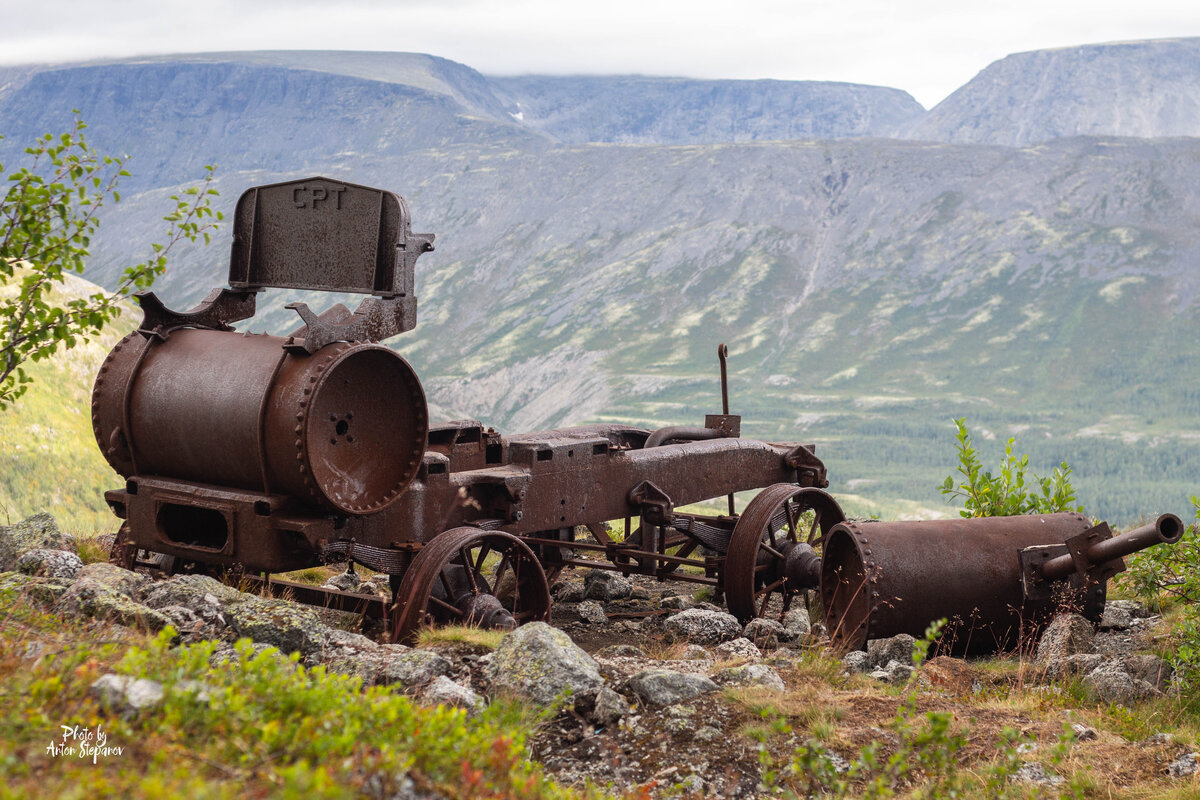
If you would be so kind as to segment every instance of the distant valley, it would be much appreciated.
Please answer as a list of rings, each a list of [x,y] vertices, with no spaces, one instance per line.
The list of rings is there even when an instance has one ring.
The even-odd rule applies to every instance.
[[[715,346],[730,344],[733,406],[747,435],[814,441],[830,469],[831,488],[854,512],[892,516],[949,512],[935,488],[954,467],[952,417],[966,416],[993,467],[1009,434],[1040,473],[1068,460],[1086,511],[1122,524],[1163,510],[1185,514],[1189,495],[1200,491],[1200,270],[1200,40],[1182,40],[1075,48],[1009,56],[927,112],[899,89],[825,83],[543,76],[496,78],[425,54],[232,53],[0,70],[0,162],[9,168],[28,139],[66,126],[78,108],[98,149],[131,154],[127,197],[107,213],[87,277],[103,284],[158,234],[167,196],[215,162],[226,209],[247,186],[319,173],[390,189],[408,198],[417,230],[437,233],[437,251],[418,262],[419,328],[391,342],[415,365],[439,416],[470,416],[511,432],[601,420],[650,425],[696,423],[720,406]],[[188,307],[226,279],[228,238],[178,256],[156,290],[171,306]],[[297,293],[271,292],[251,328],[282,332],[296,323],[282,305]]]

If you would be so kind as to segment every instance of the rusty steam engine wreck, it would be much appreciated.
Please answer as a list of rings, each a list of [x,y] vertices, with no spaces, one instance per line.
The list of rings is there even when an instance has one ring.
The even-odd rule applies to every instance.
[[[1183,523],[1171,513],[1121,537],[1077,514],[897,523],[848,521],[829,493],[825,466],[809,444],[769,442],[740,438],[740,417],[729,413],[724,348],[719,352],[725,408],[696,425],[649,430],[608,424],[505,436],[472,420],[431,424],[421,382],[405,358],[379,343],[416,327],[415,263],[433,247],[433,234],[413,234],[405,200],[385,191],[318,177],[249,189],[237,202],[228,285],[188,312],[171,311],[152,294],[139,296],[145,319],[110,352],[96,379],[92,408],[95,437],[107,461],[126,483],[105,497],[123,523],[112,557],[123,565],[227,572],[266,591],[387,619],[392,640],[409,640],[424,625],[458,622],[505,629],[550,616],[550,582],[562,569],[579,565],[712,586],[740,620],[783,613],[806,591],[819,590],[825,625],[837,645],[852,648],[902,631],[919,635],[931,620],[949,618],[943,642],[958,653],[1006,649],[1068,601],[1094,621],[1103,613],[1107,580],[1123,568],[1123,555],[1182,537]],[[302,303],[291,304],[304,323],[287,337],[241,334],[231,324],[253,317],[257,293],[268,287],[370,294],[354,312],[338,304],[318,316]],[[280,581],[273,574],[347,560],[390,575],[392,600]],[[727,496],[728,514],[678,512],[677,507]],[[733,493],[762,489],[739,513]],[[623,537],[605,523],[624,519]],[[576,540],[580,527],[592,532],[591,540]]]

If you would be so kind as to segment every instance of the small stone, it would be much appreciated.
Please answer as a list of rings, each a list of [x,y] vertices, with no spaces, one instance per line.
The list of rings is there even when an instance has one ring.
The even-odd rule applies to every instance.
[[[693,644],[689,644],[682,650],[682,660],[689,660],[712,661],[712,655],[707,649],[700,645]]]
[[[90,687],[90,693],[97,698],[102,706],[107,710],[127,716],[146,708],[153,707],[162,701],[164,694],[162,684],[148,679],[138,679],[112,673],[107,673],[96,680]]]
[[[708,725],[699,727],[695,732],[692,738],[697,741],[704,742],[712,742],[721,739],[725,735],[718,729]]]
[[[342,591],[350,592],[355,590],[362,581],[361,577],[356,573],[347,571],[331,577],[326,582],[326,586]]]
[[[74,580],[82,567],[83,563],[79,556],[69,551],[38,548],[29,550],[19,557],[17,561],[17,568],[20,572],[35,576],[58,578]]]
[[[629,579],[615,572],[605,570],[593,569],[584,574],[584,582],[585,594],[587,598],[608,602],[628,598],[633,591],[633,584]]]
[[[762,654],[758,647],[747,638],[739,638],[719,644],[714,648],[718,656],[726,658],[756,660],[761,659]]]
[[[645,658],[646,654],[644,650],[634,645],[626,644],[608,645],[595,653],[596,658],[617,658],[624,657]]]
[[[1170,777],[1175,778],[1187,777],[1196,774],[1200,766],[1200,753],[1194,752],[1190,752],[1182,755],[1174,761],[1168,767],[1168,773]]]
[[[15,569],[19,558],[30,550],[45,549],[69,551],[73,553],[77,551],[76,541],[74,537],[61,531],[52,515],[43,512],[25,519],[12,526],[0,526],[0,572]]]
[[[629,596],[631,600],[647,601],[652,599],[652,593],[646,588],[638,586],[634,586]]]
[[[731,640],[740,637],[742,627],[733,615],[723,612],[692,608],[683,611],[669,618],[664,625],[667,638],[673,641],[689,641],[696,644],[709,645]]]
[[[743,628],[742,636],[754,644],[761,650],[772,650],[777,648],[784,634],[784,626],[777,620],[762,618],[754,618]]]
[[[465,709],[471,712],[481,710],[485,704],[484,700],[475,692],[469,688],[461,685],[443,675],[439,675],[430,682],[420,694],[422,701],[430,705],[440,705]]]
[[[617,723],[623,718],[632,713],[632,708],[621,695],[609,688],[603,687],[597,693],[592,709],[588,714],[588,718],[597,724],[606,727]]]
[[[870,657],[865,651],[858,650],[848,652],[841,660],[844,671],[850,674],[863,673],[871,669]]]
[[[1053,619],[1041,636],[1036,652],[1035,663],[1044,667],[1073,655],[1093,652],[1094,628],[1091,622],[1077,614],[1060,614]]]
[[[900,634],[889,638],[872,640],[867,643],[867,652],[871,666],[886,669],[889,662],[894,661],[907,665],[912,665],[913,646],[916,640],[909,634]]]
[[[733,686],[751,686],[781,692],[785,690],[784,682],[778,673],[769,666],[762,664],[750,664],[723,669],[714,676],[714,681],[720,685]]]
[[[1014,776],[1014,781],[1036,785],[1056,787],[1065,783],[1065,779],[1053,773],[1048,773],[1043,765],[1037,762],[1027,762],[1018,769]]]
[[[1132,625],[1133,617],[1129,610],[1121,606],[1109,604],[1106,608],[1098,625],[1099,630],[1128,630]]]
[[[86,579],[95,581],[118,593],[135,600],[140,600],[143,590],[150,586],[151,580],[148,576],[142,575],[106,562],[99,562],[85,565],[77,573],[76,580],[81,581]]]
[[[717,685],[706,676],[661,669],[642,670],[629,679],[629,688],[640,698],[649,705],[664,706],[688,701],[718,689]]]
[[[1093,729],[1079,723],[1073,723],[1071,727],[1077,742],[1097,740],[1098,736],[1097,732]]]
[[[1091,686],[1101,700],[1107,703],[1119,703],[1128,705],[1160,695],[1156,688],[1147,682],[1134,677],[1124,670],[1118,662],[1109,662],[1083,678],[1083,682]]]
[[[805,638],[810,634],[812,626],[807,609],[793,608],[784,615],[779,636],[781,641],[792,642]]]
[[[887,675],[888,682],[894,685],[905,685],[911,678],[915,672],[915,668],[910,664],[904,664],[897,661],[891,661],[883,668]]]
[[[585,586],[579,582],[571,581],[573,582],[565,582],[559,585],[555,593],[555,599],[560,602],[567,603],[577,603],[583,601],[586,596]]]
[[[1176,744],[1176,739],[1172,734],[1161,732],[1152,735],[1137,743],[1140,746],[1146,747],[1165,746],[1171,746]]]
[[[660,607],[664,609],[675,610],[685,610],[693,607],[695,603],[692,599],[681,595],[674,595],[661,598],[660,603]]]
[[[599,603],[594,600],[586,600],[579,603],[577,609],[581,621],[591,624],[604,624],[608,622],[608,619],[604,609]]]

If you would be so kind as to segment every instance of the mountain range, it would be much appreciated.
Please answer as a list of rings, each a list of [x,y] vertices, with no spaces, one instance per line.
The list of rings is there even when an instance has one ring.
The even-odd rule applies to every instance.
[[[249,186],[321,173],[398,192],[409,200],[415,230],[436,232],[438,248],[418,263],[419,326],[391,343],[418,368],[437,417],[470,416],[511,432],[607,419],[646,425],[695,424],[720,407],[715,346],[729,343],[733,412],[743,414],[745,435],[814,441],[830,469],[832,490],[855,511],[890,516],[948,512],[936,488],[954,468],[953,417],[966,416],[990,466],[1010,434],[1043,475],[1066,459],[1086,510],[1120,524],[1163,511],[1185,512],[1200,475],[1199,273],[1200,39],[1098,45],[1009,55],[927,112],[900,89],[820,82],[710,81],[644,76],[485,76],[461,64],[422,54],[306,52],[223,53],[0,69],[0,163],[11,168],[33,136],[66,128],[78,109],[98,150],[130,154],[124,200],[107,211],[87,277],[103,285],[159,235],[169,196],[215,162],[225,209]],[[170,306],[186,308],[226,280],[228,238],[178,254],[155,290]],[[269,291],[249,329],[284,332],[297,324],[285,302],[330,300]]]

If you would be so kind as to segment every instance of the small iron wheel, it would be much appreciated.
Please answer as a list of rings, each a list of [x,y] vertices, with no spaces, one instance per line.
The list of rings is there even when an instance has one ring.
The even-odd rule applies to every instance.
[[[801,592],[819,586],[820,560],[814,549],[834,526],[845,519],[843,512],[831,495],[817,488],[801,488],[791,484],[775,484],[765,489],[750,501],[734,528],[723,570],[723,585],[729,610],[742,622],[764,615],[772,598],[777,595],[782,599],[781,617],[788,610],[794,597]],[[811,524],[802,518],[804,513],[813,512]]]
[[[460,527],[438,534],[419,551],[400,583],[391,615],[391,640],[411,644],[420,628],[441,624],[462,624],[494,629],[510,630],[525,622],[548,619],[551,602],[546,576],[533,551],[517,537],[501,531],[489,531],[472,527]]]

